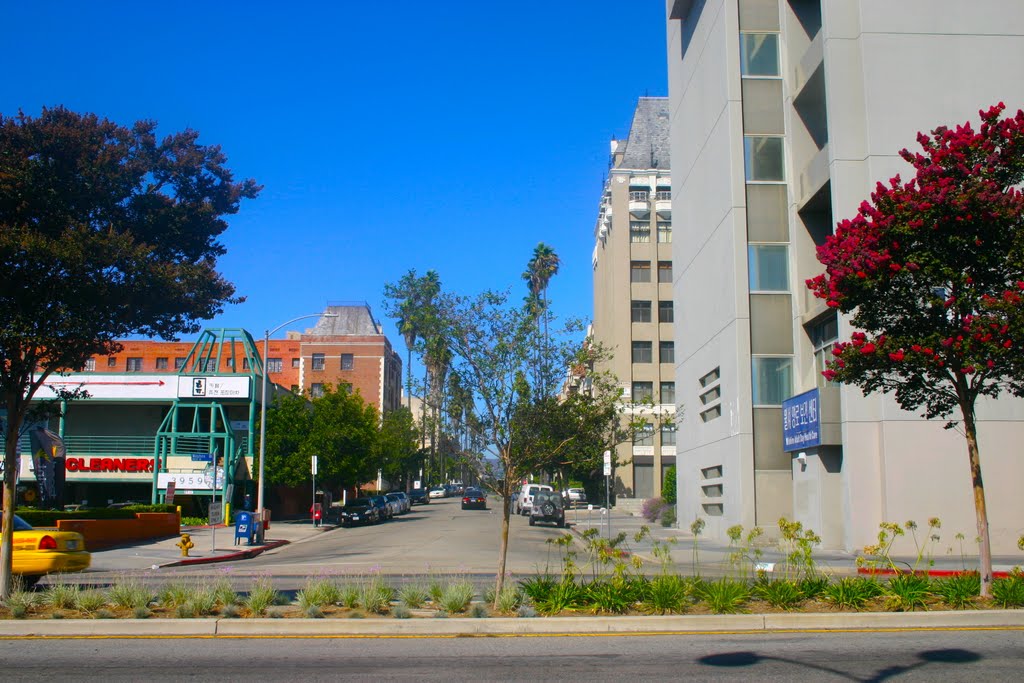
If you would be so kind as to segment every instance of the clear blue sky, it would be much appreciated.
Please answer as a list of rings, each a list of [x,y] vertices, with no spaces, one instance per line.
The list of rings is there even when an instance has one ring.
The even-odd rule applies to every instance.
[[[321,310],[328,301],[368,301],[404,359],[404,344],[382,309],[383,285],[411,269],[437,269],[446,289],[468,294],[487,288],[513,288],[517,298],[526,292],[520,277],[536,243],[549,242],[564,262],[548,293],[558,315],[590,318],[592,233],[612,137],[625,138],[637,97],[667,94],[664,0],[626,0],[375,2],[13,2],[6,5],[0,27],[7,65],[0,81],[0,111],[7,115],[57,104],[127,124],[142,118],[157,120],[163,133],[194,127],[205,144],[221,144],[237,177],[252,177],[266,187],[258,199],[244,203],[223,239],[228,250],[219,267],[248,301],[229,308],[209,326],[246,327],[256,336],[292,317]]]

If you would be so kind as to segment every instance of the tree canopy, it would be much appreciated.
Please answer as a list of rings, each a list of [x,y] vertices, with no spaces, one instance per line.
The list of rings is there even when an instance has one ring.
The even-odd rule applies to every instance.
[[[857,385],[866,392],[891,392],[904,410],[922,410],[927,418],[946,417],[958,412],[966,436],[981,548],[982,594],[987,594],[992,580],[987,514],[976,432],[975,405],[979,396],[1024,395],[1024,305],[1024,196],[1019,189],[1024,180],[1024,112],[1002,119],[1003,103],[980,113],[982,125],[976,130],[968,123],[917,135],[921,152],[900,151],[900,156],[914,168],[914,177],[905,183],[898,175],[885,184],[880,183],[853,219],[844,220],[817,253],[826,270],[806,285],[832,308],[851,315],[850,323],[859,330],[834,348],[834,359],[823,374],[829,379]]]
[[[127,128],[100,117],[55,107],[34,118],[24,113],[0,119],[0,391],[7,413],[4,489],[4,526],[9,529],[13,512],[17,440],[26,410],[45,380],[54,373],[81,368],[90,356],[119,351],[117,339],[135,335],[169,338],[199,330],[200,321],[219,315],[225,304],[241,301],[232,285],[217,270],[217,259],[226,252],[218,238],[228,226],[223,217],[237,212],[242,199],[255,198],[261,188],[252,180],[235,181],[220,147],[199,144],[196,131],[188,130],[157,139],[155,121],[141,121]],[[11,534],[5,534],[0,547],[0,596],[7,595],[10,586]]]

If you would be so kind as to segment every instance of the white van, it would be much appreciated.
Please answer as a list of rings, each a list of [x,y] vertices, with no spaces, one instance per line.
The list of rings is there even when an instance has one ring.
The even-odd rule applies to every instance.
[[[531,511],[534,497],[539,491],[543,491],[554,492],[551,486],[533,483],[523,484],[517,501],[515,510],[516,514],[529,515]]]

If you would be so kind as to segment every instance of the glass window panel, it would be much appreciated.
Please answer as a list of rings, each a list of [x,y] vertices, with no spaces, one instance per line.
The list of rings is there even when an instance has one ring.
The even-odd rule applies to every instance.
[[[634,435],[633,444],[637,446],[654,446],[654,429],[652,423],[646,423],[645,425],[637,430]]]
[[[659,301],[659,322],[664,323],[674,323],[674,312],[673,301],[668,300],[666,301]]]
[[[652,322],[652,305],[650,301],[637,301],[635,300],[631,302],[631,321],[635,323],[647,323]]]
[[[675,363],[674,346],[674,341],[661,341],[659,344],[659,363]]]
[[[787,246],[783,245],[749,245],[748,250],[749,285],[750,291],[789,291]]]
[[[662,446],[676,446],[676,425],[669,423],[663,423],[661,426],[661,440]]]
[[[341,370],[352,370],[354,367],[354,354],[341,354]]]
[[[672,283],[672,261],[658,261],[658,283]]]
[[[777,77],[781,75],[779,61],[778,34],[770,33],[744,33],[740,35],[741,49],[741,74],[745,76],[762,76]]]
[[[782,137],[746,136],[744,142],[746,181],[776,181],[781,182],[785,180],[783,157],[783,141]]]
[[[649,283],[651,280],[651,264],[647,261],[631,261],[631,282],[636,283]]]
[[[630,222],[630,241],[633,243],[648,243],[651,241],[650,228],[650,222]]]
[[[652,363],[652,341],[632,341],[632,363]]]
[[[792,395],[792,385],[793,363],[792,358],[786,357],[752,357],[752,393],[754,405],[781,405],[783,401]]]
[[[642,402],[653,401],[653,382],[633,382],[632,387],[632,400],[635,402]]]
[[[659,243],[672,243],[672,228],[671,224],[659,223],[657,237]]]
[[[325,354],[315,353],[312,356],[312,370],[324,370],[325,366]]]
[[[660,404],[675,404],[675,382],[661,382],[660,387]]]

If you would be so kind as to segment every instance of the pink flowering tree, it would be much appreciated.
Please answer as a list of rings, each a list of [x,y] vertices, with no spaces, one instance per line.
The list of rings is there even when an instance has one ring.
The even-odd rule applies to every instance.
[[[1024,198],[1019,188],[1024,179],[1024,112],[1002,119],[1003,103],[980,113],[982,121],[977,131],[968,123],[953,129],[942,127],[918,136],[922,152],[900,151],[901,156],[914,167],[914,177],[905,183],[896,175],[887,185],[880,183],[852,220],[844,220],[817,253],[826,271],[806,283],[830,307],[850,315],[851,324],[859,329],[848,342],[838,344],[825,375],[829,379],[858,386],[865,392],[892,392],[903,409],[923,412],[927,418],[951,418],[947,429],[960,422],[966,438],[980,543],[981,595],[990,595],[992,577],[990,540],[974,410],[980,396],[1024,395]]]

